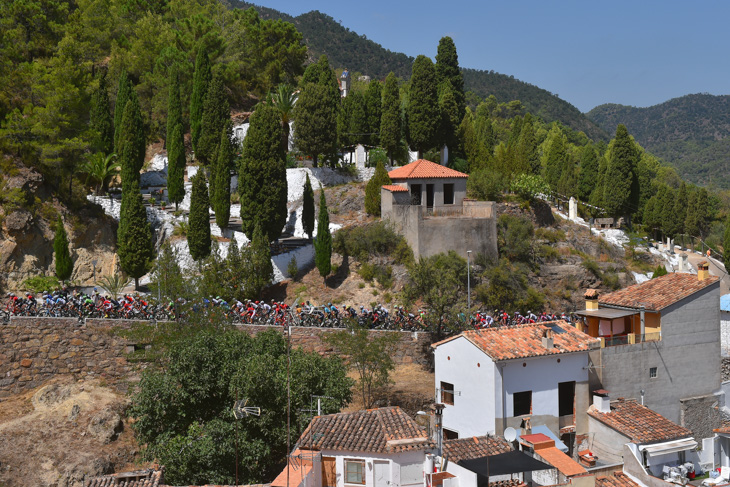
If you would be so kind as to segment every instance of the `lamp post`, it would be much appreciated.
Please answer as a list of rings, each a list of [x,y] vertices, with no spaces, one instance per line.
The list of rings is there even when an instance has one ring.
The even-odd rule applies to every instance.
[[[468,298],[467,305],[468,311],[470,314],[470,307],[471,309],[470,301],[471,303],[470,296],[470,255],[472,251],[471,250],[467,250],[467,277],[468,293],[467,300]]]

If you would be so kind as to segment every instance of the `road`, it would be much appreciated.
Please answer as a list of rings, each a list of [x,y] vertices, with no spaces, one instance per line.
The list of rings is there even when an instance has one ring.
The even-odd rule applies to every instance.
[[[713,258],[708,258],[705,256],[690,252],[688,252],[688,259],[690,264],[696,269],[699,262],[706,261],[709,263],[709,270],[710,274],[721,278],[720,287],[721,291],[721,295],[727,294],[730,290],[730,277],[726,271],[722,262]]]

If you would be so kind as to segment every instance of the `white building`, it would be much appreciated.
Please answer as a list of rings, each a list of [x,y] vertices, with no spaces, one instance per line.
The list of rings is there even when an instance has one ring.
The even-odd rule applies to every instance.
[[[529,429],[529,425],[544,424],[568,444],[572,443],[572,435],[584,433],[587,429],[586,411],[588,407],[589,351],[599,346],[599,341],[583,333],[565,322],[553,322],[467,331],[432,345],[434,349],[436,401],[444,404],[443,423],[445,438],[452,438],[490,434],[502,435],[505,428],[510,427]]]

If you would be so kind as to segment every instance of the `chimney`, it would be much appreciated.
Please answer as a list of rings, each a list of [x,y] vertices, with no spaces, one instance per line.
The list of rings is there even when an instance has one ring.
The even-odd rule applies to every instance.
[[[586,301],[586,311],[598,310],[598,289],[588,289],[584,294]]]
[[[610,404],[609,391],[600,389],[593,391],[593,405],[599,412],[604,413],[610,413]]]
[[[702,281],[708,278],[709,276],[709,265],[707,261],[703,261],[698,264],[698,281]]]
[[[551,350],[554,348],[553,337],[553,331],[550,329],[546,329],[543,331],[542,344],[547,350]]]

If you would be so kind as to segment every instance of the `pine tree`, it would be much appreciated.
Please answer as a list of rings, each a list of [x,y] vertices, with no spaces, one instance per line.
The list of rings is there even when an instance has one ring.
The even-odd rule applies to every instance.
[[[438,131],[441,123],[436,74],[432,61],[424,55],[419,55],[413,63],[406,114],[407,120],[408,140],[412,149],[418,151],[420,159],[424,152],[438,145]]]
[[[463,76],[459,67],[457,51],[452,37],[445,36],[440,39],[437,50],[435,69],[439,85],[448,80],[453,91],[453,96],[455,100],[456,108],[455,120],[461,121],[465,113],[465,97]]]
[[[351,128],[353,107],[356,97],[352,96],[348,96],[342,99],[340,108],[337,115],[337,143],[339,148],[350,148],[357,143],[356,139]]]
[[[227,289],[226,294],[231,299],[236,299],[240,300],[245,298],[242,285],[245,278],[243,271],[243,264],[239,246],[234,233],[229,244],[225,264],[227,278],[225,284]]]
[[[122,186],[123,192],[127,191],[131,184],[134,183],[139,191],[140,171],[144,163],[144,159],[146,150],[146,142],[143,122],[138,99],[136,94],[132,88],[128,95],[128,99],[122,120],[119,141],[118,139],[119,160],[121,168]]]
[[[224,128],[221,132],[220,139],[215,165],[215,191],[211,196],[211,204],[215,214],[216,220],[216,224],[222,229],[228,226],[230,215],[231,179],[230,173],[235,155],[235,151],[232,139],[232,123],[229,119],[225,124]]]
[[[461,110],[454,90],[447,79],[441,83],[439,90],[439,108],[441,115],[441,125],[439,131],[440,136],[439,144],[447,146],[451,150],[458,148],[458,129],[463,117],[463,110]]]
[[[387,152],[389,159],[392,165],[395,152],[400,148],[402,136],[402,128],[400,94],[397,77],[391,71],[385,81],[382,97],[382,111],[380,123],[380,143]]]
[[[55,235],[53,245],[55,265],[55,276],[61,281],[65,281],[70,278],[73,270],[73,262],[70,255],[68,238],[61,218],[59,215],[56,225]]]
[[[214,160],[220,140],[220,135],[227,121],[230,121],[230,107],[226,95],[222,75],[216,73],[213,78],[206,95],[203,107],[203,113],[201,121],[200,133],[195,152],[195,157],[204,165],[210,165]]]
[[[261,230],[270,242],[278,238],[286,222],[287,214],[287,188],[285,156],[282,149],[280,116],[271,105],[259,104],[250,118],[250,124],[244,143],[242,160],[239,169],[239,189],[241,205],[242,230],[250,239],[257,224],[261,226]]]
[[[674,189],[670,187],[666,187],[661,202],[661,226],[665,235],[673,238],[676,234],[676,222],[674,208],[674,204],[676,200],[676,194]]]
[[[259,298],[264,288],[269,285],[273,278],[273,266],[271,262],[270,246],[268,238],[262,230],[259,225],[256,225],[250,245],[246,250],[242,257],[244,268],[247,269],[245,280],[246,295],[251,298]]]
[[[309,175],[307,171],[303,192],[303,199],[302,222],[304,232],[308,235],[309,239],[312,239],[314,228],[315,218],[314,195]]]
[[[687,213],[688,197],[688,193],[686,183],[682,182],[677,192],[673,207],[674,208],[673,215],[675,235],[684,234],[685,232],[685,222]]]
[[[367,144],[369,138],[368,134],[370,129],[365,96],[359,92],[353,92],[346,98],[349,98],[351,103],[351,109],[348,129],[354,143],[357,144]]]
[[[598,168],[599,170],[598,158],[595,150],[591,144],[587,144],[583,149],[581,156],[579,177],[578,182],[578,197],[583,201],[588,201],[592,192],[596,185],[598,177]]]
[[[162,246],[157,257],[151,276],[152,280],[150,286],[152,295],[155,296],[158,294],[162,297],[172,301],[179,297],[187,295],[187,291],[186,281],[178,261],[178,257],[176,252],[168,239]]]
[[[129,94],[132,89],[131,82],[128,77],[126,70],[123,70],[120,75],[115,103],[114,114],[114,152],[121,156],[119,141],[122,129],[122,120]]]
[[[143,199],[136,180],[129,184],[128,191],[123,192],[119,225],[117,235],[117,250],[120,266],[127,275],[135,279],[135,289],[139,289],[139,278],[146,274],[151,268],[154,260],[154,251],[150,226],[147,217],[146,210],[143,205]]]
[[[106,154],[113,154],[114,146],[114,129],[112,116],[110,110],[110,103],[105,71],[99,70],[98,79],[98,86],[93,95],[91,103],[90,118],[90,127],[95,135],[91,146],[97,151]]]
[[[202,43],[200,44],[196,59],[192,93],[190,101],[190,117],[191,137],[193,150],[197,152],[197,145],[200,135],[203,111],[203,106],[211,79],[211,67],[208,55]]]
[[[188,225],[187,240],[191,255],[194,260],[198,261],[210,255],[211,247],[211,236],[209,206],[210,206],[205,176],[203,171],[199,170],[196,175],[192,178],[192,188],[190,212],[188,219]]]
[[[365,94],[366,104],[366,109],[368,120],[368,128],[367,132],[370,134],[367,138],[366,142],[370,145],[376,146],[380,144],[380,128],[382,113],[382,89],[381,84],[377,81],[373,80],[369,84]]]
[[[516,159],[519,171],[529,174],[540,174],[541,166],[533,122],[531,114],[527,113],[523,120],[519,138],[517,142],[516,155]]]
[[[565,150],[563,135],[560,130],[553,131],[547,155],[544,174],[545,180],[552,189],[557,191],[560,180],[566,163],[567,154]]]
[[[314,240],[315,254],[315,264],[321,276],[325,278],[330,274],[331,270],[332,238],[329,227],[329,218],[324,191],[320,188],[320,195],[319,212],[317,230],[317,234]]]
[[[380,216],[381,212],[381,190],[382,186],[391,184],[392,182],[382,162],[378,162],[376,166],[375,173],[366,186],[365,203],[365,209],[367,213],[371,215]]]
[[[177,211],[179,203],[183,201],[185,193],[184,184],[184,173],[186,165],[186,161],[184,143],[184,137],[178,73],[175,68],[170,75],[170,84],[168,100],[167,127],[167,134],[166,141],[168,160],[168,175],[167,179],[168,199],[175,204],[175,208]]]
[[[624,124],[619,124],[612,145],[604,182],[604,202],[606,211],[613,217],[628,216],[635,212],[638,204],[638,181],[636,170],[639,154]]]
[[[474,123],[474,118],[471,110],[467,107],[464,117],[459,127],[459,137],[462,149],[466,157],[468,164],[468,172],[470,173],[485,165],[484,149],[479,142]]]

